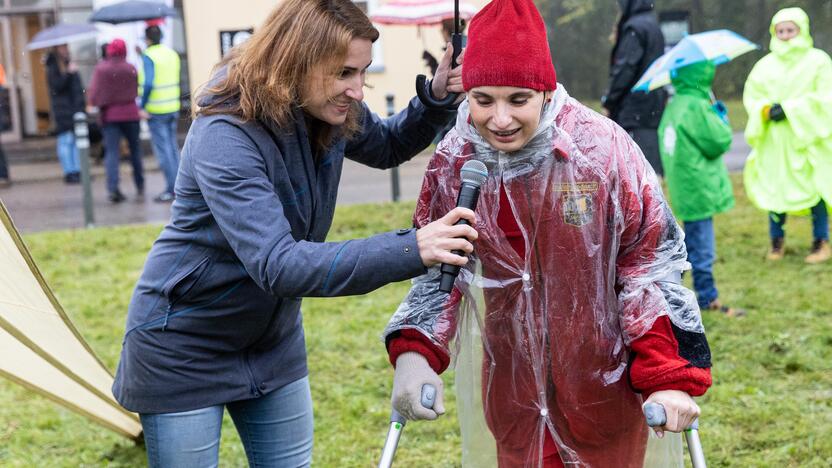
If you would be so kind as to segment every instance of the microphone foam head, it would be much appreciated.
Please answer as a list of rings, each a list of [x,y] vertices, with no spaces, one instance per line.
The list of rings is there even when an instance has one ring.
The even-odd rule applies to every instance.
[[[488,170],[483,162],[476,160],[468,160],[462,167],[460,173],[463,183],[468,183],[479,187],[484,182],[488,175]]]

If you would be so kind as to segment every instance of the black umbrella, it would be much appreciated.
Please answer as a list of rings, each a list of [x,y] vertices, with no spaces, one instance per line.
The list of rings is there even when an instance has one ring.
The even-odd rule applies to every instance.
[[[418,75],[416,81],[416,92],[422,102],[429,107],[438,108],[445,108],[454,103],[459,95],[450,93],[443,99],[441,100],[436,99],[431,91],[431,84],[425,75]],[[454,30],[452,37],[453,54],[452,65],[454,68],[458,65],[456,61],[461,51],[463,44],[463,36],[460,31],[460,19],[459,0],[454,0]]]
[[[163,17],[178,16],[177,10],[163,3],[145,0],[128,0],[121,2],[106,6],[94,11],[89,20],[91,22],[102,22],[114,24],[149,20]]]

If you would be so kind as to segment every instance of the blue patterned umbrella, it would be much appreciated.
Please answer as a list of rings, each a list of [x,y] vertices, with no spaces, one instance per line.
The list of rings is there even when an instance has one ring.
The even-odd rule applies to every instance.
[[[759,48],[758,45],[729,30],[722,29],[694,34],[684,37],[676,46],[654,61],[631,90],[648,92],[671,83],[671,71],[691,64],[708,60],[718,65],[728,62],[738,56]]]

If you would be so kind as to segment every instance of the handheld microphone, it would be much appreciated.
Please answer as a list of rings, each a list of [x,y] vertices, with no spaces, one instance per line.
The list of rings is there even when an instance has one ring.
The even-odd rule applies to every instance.
[[[460,173],[462,181],[460,188],[456,206],[468,208],[472,210],[476,209],[480,191],[480,187],[487,177],[488,173],[486,166],[480,161],[474,160],[470,160],[462,166]],[[443,264],[441,266],[441,278],[439,290],[445,293],[450,293],[453,287],[455,280],[459,273],[461,267],[454,265]],[[455,224],[471,224],[465,219],[461,219]],[[464,252],[454,249],[453,253],[458,255],[465,256]]]

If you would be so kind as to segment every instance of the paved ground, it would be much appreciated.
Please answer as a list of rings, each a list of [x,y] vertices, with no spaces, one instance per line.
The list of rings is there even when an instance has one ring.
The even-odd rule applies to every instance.
[[[26,158],[20,151],[28,151],[24,146],[6,148],[11,162],[10,170],[14,183],[11,187],[0,189],[0,198],[6,206],[20,231],[29,232],[84,227],[82,192],[80,185],[65,185],[62,180],[60,167],[56,161],[42,158]],[[125,202],[115,205],[108,202],[105,186],[104,170],[102,166],[92,166],[95,225],[112,225],[153,222],[164,223],[169,218],[169,205],[152,202],[152,197],[164,188],[164,180],[153,157],[146,157],[144,161],[146,170],[146,195],[144,199],[136,199],[129,164],[121,163],[121,190],[129,199]],[[391,201],[390,171],[375,170],[346,160],[339,191],[338,203],[345,204]],[[400,175],[402,199],[415,200],[421,185],[422,176],[429,159],[429,154],[423,153],[399,168]],[[749,150],[741,134],[735,134],[734,145],[725,159],[730,171],[741,170]],[[33,151],[50,150],[43,142],[36,142]],[[35,159],[41,162],[26,162]]]
[[[741,172],[744,166],[747,157],[751,150],[750,146],[746,142],[742,132],[738,132],[734,134],[731,148],[724,158],[729,171],[732,172]]]

